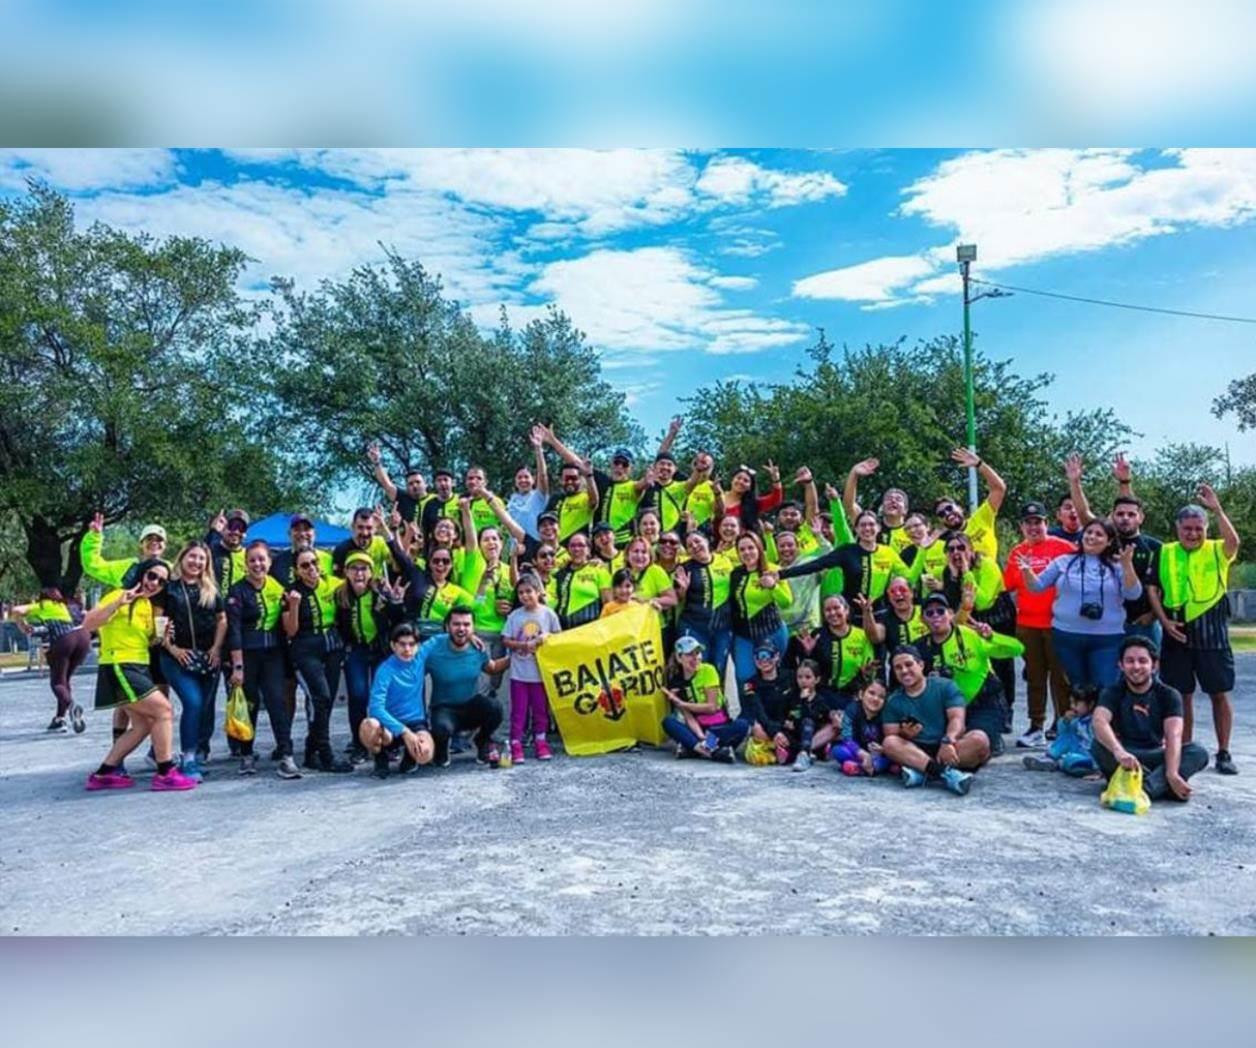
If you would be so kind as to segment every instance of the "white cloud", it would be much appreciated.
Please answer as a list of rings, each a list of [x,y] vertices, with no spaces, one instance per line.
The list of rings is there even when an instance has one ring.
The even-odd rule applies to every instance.
[[[549,263],[529,288],[532,293],[549,297],[598,345],[612,350],[656,352],[666,350],[702,349],[712,353],[739,353],[795,343],[809,335],[808,326],[726,306],[712,279],[719,277],[697,264],[683,250],[667,247],[649,247],[626,251],[598,250],[580,258]]]
[[[174,154],[167,149],[92,149],[46,148],[42,149],[0,149],[0,188],[24,189],[27,177],[39,178],[68,191],[77,192],[108,188],[135,188],[170,184],[175,180],[177,166]]]
[[[725,204],[744,205],[753,201],[761,202],[770,208],[822,201],[827,198],[845,195],[848,187],[826,172],[788,173],[762,167],[739,156],[717,156],[708,162],[696,186],[698,192],[718,199]]]
[[[794,283],[794,295],[882,303],[902,295],[924,302],[932,294],[956,292],[960,286],[954,276],[954,243],[969,242],[979,245],[979,271],[986,274],[1053,256],[1097,250],[1173,233],[1190,226],[1232,226],[1256,218],[1256,149],[1191,149],[1163,151],[1152,161],[1132,150],[1095,149],[1089,150],[1048,149],[975,152],[944,161],[933,173],[908,186],[899,212],[951,233],[951,240],[916,255],[886,257],[809,276]]]
[[[726,290],[750,290],[758,286],[758,280],[752,277],[732,276],[713,276],[707,281],[711,286]]]

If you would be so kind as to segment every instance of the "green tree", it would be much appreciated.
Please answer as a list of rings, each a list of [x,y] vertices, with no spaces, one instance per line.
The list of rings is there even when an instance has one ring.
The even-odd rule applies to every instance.
[[[1256,373],[1230,381],[1225,393],[1214,399],[1213,406],[1213,414],[1218,418],[1223,418],[1231,412],[1236,416],[1239,431],[1256,428]]]
[[[419,264],[390,252],[384,265],[358,267],[344,281],[323,281],[314,292],[300,292],[288,279],[273,282],[278,300],[268,352],[275,364],[273,392],[282,409],[283,427],[291,456],[306,470],[330,480],[365,483],[364,447],[377,439],[392,465],[429,471],[440,466],[459,472],[474,463],[487,468],[491,484],[508,482],[517,466],[531,460],[526,437],[533,422],[550,421],[568,444],[591,453],[640,443],[641,435],[627,413],[623,396],[601,379],[598,356],[564,314],[555,309],[519,331],[511,328],[504,309],[497,333],[486,338],[457,303],[445,298],[440,280]]]
[[[686,454],[701,448],[712,450],[724,475],[737,463],[758,464],[770,457],[784,466],[810,465],[820,482],[830,481],[840,489],[851,464],[875,456],[882,463],[876,475],[861,486],[861,501],[873,505],[887,486],[903,487],[925,509],[941,494],[961,496],[965,490],[965,472],[950,461],[948,452],[965,437],[964,383],[961,340],[947,336],[910,346],[902,342],[838,352],[821,331],[805,365],[798,369],[792,382],[757,388],[735,383],[718,383],[691,396],[683,439]],[[1009,483],[1008,506],[1028,498],[1049,500],[1067,490],[1061,463],[1069,451],[1078,450],[1092,461],[1107,459],[1128,441],[1131,432],[1109,409],[1055,416],[1044,396],[1052,381],[1051,375],[1020,376],[1010,363],[975,354],[977,449]]]
[[[100,224],[78,231],[69,200],[34,182],[27,196],[0,202],[0,512],[11,515],[25,539],[25,558],[41,584],[74,588],[80,572],[76,546],[92,513],[102,510],[108,522],[145,517],[169,521],[197,521],[197,533],[207,512],[233,501],[260,512],[272,510],[291,493],[281,479],[280,462],[264,438],[268,407],[252,376],[251,337],[264,305],[243,299],[236,286],[247,259],[239,250],[192,238],[132,236]]]

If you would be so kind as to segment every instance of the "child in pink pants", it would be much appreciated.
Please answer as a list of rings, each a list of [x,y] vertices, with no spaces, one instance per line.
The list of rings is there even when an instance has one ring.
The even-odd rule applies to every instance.
[[[535,754],[538,760],[550,760],[552,755],[547,739],[549,717],[548,702],[534,653],[547,636],[561,631],[561,626],[555,611],[540,602],[543,591],[539,578],[531,573],[520,577],[516,585],[516,594],[521,606],[510,612],[502,631],[502,640],[510,655],[510,749],[512,762],[518,764],[524,761],[523,741],[529,713],[532,717]]]

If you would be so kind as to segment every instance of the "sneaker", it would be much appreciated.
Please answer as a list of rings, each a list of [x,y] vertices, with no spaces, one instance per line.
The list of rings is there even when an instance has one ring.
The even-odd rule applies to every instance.
[[[1055,741],[1058,736],[1058,727],[1056,722],[1054,722],[1044,731],[1044,736],[1048,742]]]
[[[433,762],[437,768],[449,768],[451,765],[451,754],[447,751],[443,759],[436,757]]]
[[[525,753],[523,745],[520,740],[511,740],[509,744],[511,760],[513,764],[522,764],[525,759]],[[537,759],[543,759],[539,751],[537,753]]]
[[[538,760],[547,761],[553,759],[553,753],[546,739],[542,738],[536,740],[534,746],[535,755]]]
[[[1216,755],[1215,762],[1215,767],[1218,773],[1225,775],[1236,775],[1240,773],[1235,765],[1229,752],[1225,750],[1219,750]]]
[[[1046,744],[1046,740],[1043,732],[1040,728],[1031,728],[1016,739],[1016,746],[1019,748],[1043,748]]]
[[[841,765],[841,770],[844,775],[853,777],[857,777],[862,774],[863,769],[860,763],[854,760],[846,760]]]
[[[251,754],[240,756],[240,761],[238,774],[244,776],[250,776],[257,774],[256,760],[256,756]]]
[[[320,771],[340,774],[353,772],[354,767],[349,761],[338,758],[329,744],[320,747],[315,755],[316,762]]]
[[[731,746],[719,746],[712,751],[711,755],[711,759],[717,762],[727,764],[736,764],[736,759],[735,752]]]
[[[1005,751],[1006,746],[1002,734],[996,734],[990,740],[991,756],[996,757],[1001,756]]]
[[[1052,758],[1040,755],[1025,755],[1022,760],[1023,767],[1032,771],[1055,771],[1058,767],[1057,762]]]
[[[812,763],[812,758],[807,752],[803,751],[798,754],[792,767],[795,772],[803,772],[809,769]]]
[[[119,770],[103,775],[94,772],[87,778],[86,789],[92,791],[129,788],[134,786],[134,781],[130,776]]]
[[[675,749],[675,756],[677,760],[690,759],[697,755],[693,752],[677,742]]]
[[[908,767],[904,767],[901,771],[901,777],[905,788],[914,788],[923,786],[926,781],[926,777],[924,773],[916,769]]]
[[[279,778],[284,779],[298,779],[302,777],[301,773],[294,759],[291,755],[281,755],[276,773]]]
[[[185,774],[177,767],[172,767],[167,773],[154,775],[151,782],[151,791],[182,791],[194,789],[200,781]]]
[[[477,747],[476,762],[479,765],[487,765],[494,768],[498,767],[500,763],[500,753],[495,743],[490,740],[487,744]]]
[[[86,727],[84,716],[84,711],[81,705],[76,703],[71,706],[70,713],[71,723],[75,734],[80,734],[84,732]]]
[[[355,743],[346,748],[346,756],[350,763],[356,766],[363,764],[370,760],[371,756],[364,746],[359,743]]]
[[[182,759],[179,769],[182,776],[193,780],[198,783],[203,781],[204,774],[196,756],[185,754]]]
[[[966,795],[970,790],[974,776],[955,767],[948,767],[943,770],[941,778],[947,789],[960,796]]]
[[[60,716],[53,716],[45,731],[52,733],[65,733],[67,730],[67,725],[65,719]]]
[[[377,778],[382,780],[388,778],[391,772],[390,766],[387,754],[382,751],[374,756],[374,766],[372,771],[372,775]]]
[[[398,774],[403,775],[409,775],[414,773],[417,769],[418,765],[407,749],[403,754],[397,770]]]

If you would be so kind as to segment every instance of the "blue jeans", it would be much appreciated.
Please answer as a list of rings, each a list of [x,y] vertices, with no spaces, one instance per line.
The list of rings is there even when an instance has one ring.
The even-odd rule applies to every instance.
[[[777,652],[783,657],[789,642],[788,628],[782,623],[774,633],[764,641],[757,641],[734,634],[732,649],[736,680],[739,689],[755,676],[754,650],[764,643],[770,643],[775,646]]]
[[[203,709],[212,702],[218,686],[219,671],[215,670],[208,674],[193,673],[183,668],[173,656],[163,650],[160,656],[160,662],[163,674],[180,701],[182,708],[179,721],[179,734],[180,750],[185,753],[194,753],[200,741]]]
[[[1119,678],[1119,668],[1117,662],[1119,648],[1124,637],[1123,633],[1093,635],[1076,633],[1052,628],[1053,647],[1074,691],[1087,687],[1105,688],[1116,683]]]
[[[752,728],[752,722],[747,719],[740,718],[705,729],[716,736],[719,746],[729,746],[735,748],[746,738]],[[704,740],[694,733],[680,716],[674,713],[666,716],[661,724],[665,733],[687,751],[691,751]]]
[[[726,667],[730,652],[732,641],[732,634],[727,628],[711,631],[682,620],[679,624],[678,636],[693,636],[703,645],[705,661],[715,666],[722,686],[724,680]]]
[[[383,656],[367,647],[358,646],[350,649],[346,652],[343,664],[348,702],[348,712],[351,731],[351,742],[357,744],[361,725],[366,716],[375,669],[382,660]]]

